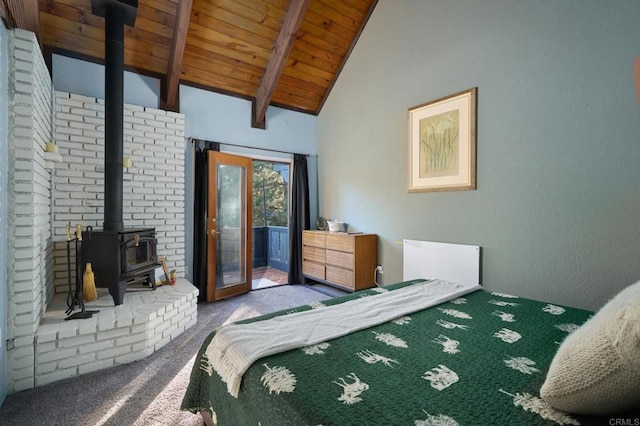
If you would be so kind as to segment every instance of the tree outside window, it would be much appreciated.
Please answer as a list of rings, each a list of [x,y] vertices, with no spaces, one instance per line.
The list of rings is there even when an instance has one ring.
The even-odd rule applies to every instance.
[[[288,164],[284,163],[278,163],[254,160],[253,165],[253,227],[279,226],[286,227],[288,224],[288,183],[285,174],[288,178],[289,170]],[[276,169],[277,168],[282,168],[282,173]]]

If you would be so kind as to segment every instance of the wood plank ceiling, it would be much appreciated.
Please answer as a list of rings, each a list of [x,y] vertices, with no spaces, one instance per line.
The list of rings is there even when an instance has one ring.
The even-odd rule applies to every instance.
[[[139,0],[135,27],[125,27],[125,68],[138,73],[161,78],[163,108],[178,110],[177,90],[178,82],[208,90],[237,96],[254,101],[253,126],[264,127],[264,114],[268,104],[317,115],[378,0]],[[104,59],[104,19],[91,13],[91,0],[2,0],[6,22],[35,32],[46,55],[53,52],[101,63]],[[32,12],[39,7],[39,15]]]

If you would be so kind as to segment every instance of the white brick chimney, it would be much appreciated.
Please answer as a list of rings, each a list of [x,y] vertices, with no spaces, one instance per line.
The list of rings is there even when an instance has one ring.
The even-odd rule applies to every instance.
[[[17,29],[9,32],[9,103],[8,138],[9,142],[8,183],[7,312],[7,376],[9,393],[33,387],[34,381],[34,340],[43,314],[52,295],[53,249],[51,215],[51,172],[45,166],[45,143],[52,139],[52,104],[53,90],[50,77],[33,33]]]
[[[81,319],[65,322],[71,326],[58,330],[42,323],[53,297],[65,297],[67,290],[66,244],[65,224],[101,227],[104,216],[104,100],[65,93],[55,92],[38,44],[33,33],[17,29],[9,31],[9,93],[8,160],[7,337],[8,392],[12,393],[56,380],[139,359],[155,351],[195,323],[195,297],[189,288],[187,300],[177,294],[173,309],[155,308],[146,318],[150,323],[136,324],[140,317],[133,316],[128,326],[121,330],[118,323],[108,324]],[[125,104],[124,115],[124,153],[134,164],[124,171],[124,224],[129,227],[155,227],[158,241],[158,255],[166,257],[169,270],[175,270],[178,277],[183,277],[185,264],[184,195],[184,117],[180,114]],[[112,357],[105,357],[105,336],[101,332],[118,334],[119,339]],[[47,142],[56,143],[62,161],[54,163],[44,147]],[[138,331],[151,339],[145,343],[138,336],[122,337]],[[82,345],[73,347],[63,339],[82,341]],[[56,361],[64,351],[64,360]],[[158,315],[173,315],[169,319]]]

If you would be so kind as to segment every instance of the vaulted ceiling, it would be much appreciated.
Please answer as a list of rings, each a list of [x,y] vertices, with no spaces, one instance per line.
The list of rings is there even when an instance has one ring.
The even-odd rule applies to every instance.
[[[135,25],[125,27],[125,69],[161,79],[162,85],[162,108],[179,110],[178,83],[253,100],[252,124],[256,127],[263,126],[267,106],[272,105],[312,114],[318,114],[378,0],[139,0]],[[92,14],[92,0],[2,0],[0,12],[8,27],[19,27],[35,32],[46,56],[56,53],[102,63],[104,59],[104,18]]]

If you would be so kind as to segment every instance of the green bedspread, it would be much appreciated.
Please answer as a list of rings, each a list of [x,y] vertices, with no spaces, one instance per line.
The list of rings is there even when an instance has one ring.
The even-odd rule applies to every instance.
[[[203,353],[214,333],[205,340],[196,360],[181,408],[192,412],[209,411],[218,425],[433,425],[476,425],[585,424],[590,419],[567,415],[545,408],[538,395],[548,367],[561,341],[591,316],[591,312],[481,290],[449,302],[327,342],[266,357],[253,364],[244,376],[238,399],[232,397],[216,372],[209,376],[210,366]],[[379,293],[380,289],[373,289],[322,302],[243,321],[245,323],[338,303]],[[384,291],[392,291],[420,280],[386,286]]]

